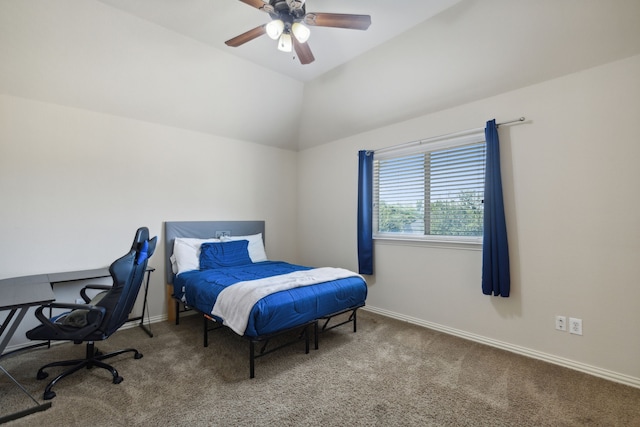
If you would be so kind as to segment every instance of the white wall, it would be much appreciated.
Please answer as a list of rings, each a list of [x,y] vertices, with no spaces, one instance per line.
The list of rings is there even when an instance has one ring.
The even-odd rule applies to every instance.
[[[640,227],[637,214],[640,202],[636,196],[640,173],[637,162],[640,157],[640,55],[598,67],[336,141],[300,152],[299,238],[303,263],[337,265],[357,270],[356,243],[357,150],[374,149],[438,135],[484,126],[485,121],[495,117],[498,122],[526,116],[526,123],[500,128],[502,162],[512,271],[512,292],[509,298],[483,296],[480,285],[481,251],[375,243],[375,276],[369,278],[368,307],[382,313],[468,337],[628,383],[640,386],[640,344],[636,330],[640,320],[637,303],[640,299]],[[554,330],[555,314],[583,318],[583,337]]]
[[[0,278],[103,267],[128,251],[137,227],[146,225],[160,239],[158,250],[149,263],[158,270],[152,275],[149,300],[151,317],[166,314],[163,250],[163,222],[174,220],[266,220],[267,255],[274,259],[296,260],[296,152],[129,119],[4,95],[0,95],[0,236]]]

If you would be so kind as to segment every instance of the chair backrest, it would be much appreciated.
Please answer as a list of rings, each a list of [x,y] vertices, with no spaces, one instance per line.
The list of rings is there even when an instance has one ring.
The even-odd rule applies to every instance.
[[[146,271],[148,260],[154,253],[157,237],[150,239],[147,227],[142,227],[137,230],[130,252],[112,263],[109,270],[113,280],[113,286],[96,305],[107,308],[107,312],[99,329],[108,337],[127,321],[137,298]]]

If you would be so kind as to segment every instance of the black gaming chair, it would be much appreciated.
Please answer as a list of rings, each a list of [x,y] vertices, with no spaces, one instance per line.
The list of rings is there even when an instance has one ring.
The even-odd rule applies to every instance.
[[[50,363],[40,368],[37,374],[38,379],[48,378],[47,368],[58,366],[72,366],[50,381],[44,392],[44,399],[53,399],[57,394],[50,389],[61,379],[83,368],[101,367],[111,372],[114,384],[119,384],[123,379],[113,367],[102,360],[127,352],[133,352],[135,360],[141,358],[142,354],[132,348],[104,354],[94,349],[94,341],[105,340],[127,321],[134,305],[145,274],[148,260],[154,252],[157,238],[149,239],[149,232],[145,226],[137,230],[131,249],[127,254],[112,263],[109,269],[114,285],[88,285],[80,292],[86,304],[52,303],[39,307],[36,311],[36,316],[42,324],[26,333],[27,338],[34,340],[68,340],[78,344],[86,342],[86,355],[84,359],[67,360]],[[43,313],[50,308],[59,308],[72,310],[51,319]],[[91,300],[88,296],[85,289],[94,289],[103,291]]]

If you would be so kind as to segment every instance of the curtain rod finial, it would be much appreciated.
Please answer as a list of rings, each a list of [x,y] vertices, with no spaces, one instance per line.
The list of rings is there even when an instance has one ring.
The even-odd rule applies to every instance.
[[[513,123],[526,121],[524,116],[522,116],[517,119],[512,120],[496,124],[496,127],[498,127],[502,125],[510,124]]]

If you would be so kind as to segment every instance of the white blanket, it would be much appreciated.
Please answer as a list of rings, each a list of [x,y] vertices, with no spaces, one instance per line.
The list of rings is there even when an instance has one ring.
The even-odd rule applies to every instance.
[[[255,280],[239,282],[227,287],[220,292],[211,313],[223,319],[223,323],[239,335],[244,335],[247,326],[249,315],[254,305],[262,298],[273,293],[288,289],[331,281],[348,277],[363,277],[356,273],[342,268],[325,267],[295,272]]]

